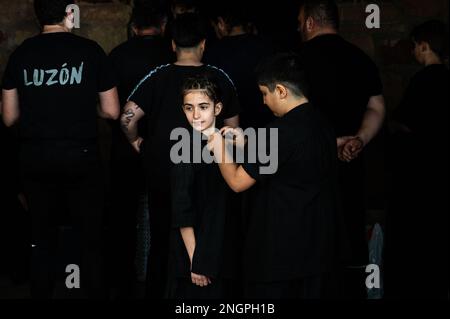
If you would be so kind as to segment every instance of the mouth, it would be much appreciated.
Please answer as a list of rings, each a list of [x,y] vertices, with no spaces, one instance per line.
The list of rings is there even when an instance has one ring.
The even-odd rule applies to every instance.
[[[201,129],[204,123],[204,121],[200,120],[193,120],[192,126],[196,129]]]

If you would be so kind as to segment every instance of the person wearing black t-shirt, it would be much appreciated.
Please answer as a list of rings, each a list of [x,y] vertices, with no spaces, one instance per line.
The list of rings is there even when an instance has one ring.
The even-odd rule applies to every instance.
[[[32,249],[31,290],[32,298],[51,298],[54,275],[52,271],[54,254],[56,247],[56,221],[61,217],[61,209],[70,211],[74,228],[80,229],[82,255],[80,268],[80,288],[90,297],[105,297],[102,280],[102,194],[99,176],[99,161],[97,153],[97,116],[115,120],[119,115],[119,103],[114,79],[106,54],[96,42],[73,35],[70,31],[73,27],[73,12],[65,12],[71,1],[34,0],[36,15],[42,27],[42,33],[24,41],[11,55],[3,79],[3,120],[6,126],[11,126],[17,122],[21,139],[20,163],[25,193],[31,214],[32,231],[31,240]],[[53,207],[57,199],[68,207]],[[60,274],[66,269],[57,269]],[[97,108],[98,97],[101,103]]]
[[[234,127],[238,125],[239,118],[238,114],[239,104],[234,86],[227,74],[218,68],[202,64],[201,60],[205,46],[205,34],[203,25],[198,15],[192,13],[188,13],[178,17],[173,24],[173,39],[172,44],[177,56],[177,62],[157,67],[145,76],[133,91],[130,96],[121,117],[122,129],[133,147],[139,152],[144,142],[145,154],[145,164],[148,176],[149,194],[150,233],[151,237],[147,276],[148,280],[148,297],[161,298],[165,294],[167,274],[167,259],[169,247],[170,212],[170,185],[168,176],[172,165],[170,157],[170,151],[173,144],[171,132],[176,128],[189,126],[181,108],[182,98],[179,93],[185,79],[200,74],[205,74],[216,81],[222,92],[224,109],[217,119],[217,126],[226,124]],[[138,135],[137,127],[139,120],[145,116],[148,126],[147,135],[143,138]]]
[[[344,297],[363,298],[366,293],[365,280],[365,267],[368,262],[368,252],[365,229],[364,161],[359,155],[362,150],[376,135],[383,124],[385,111],[381,80],[376,66],[364,52],[338,35],[339,21],[338,7],[333,0],[306,0],[299,10],[299,30],[304,41],[300,54],[305,64],[310,92],[310,101],[328,117],[334,129],[337,138],[339,162],[339,186],[347,236],[350,249],[343,261],[348,277],[344,283]]]
[[[130,295],[135,278],[134,263],[136,240],[136,215],[138,210],[140,197],[147,197],[144,171],[140,156],[131,146],[120,128],[120,123],[116,121],[111,121],[112,131],[111,158],[111,213],[109,217],[111,257],[113,268],[110,272],[123,274],[114,282],[119,287],[113,287],[119,289],[114,293],[118,297],[126,297]],[[117,75],[119,99],[122,107],[126,104],[128,96],[139,81],[150,71],[158,66],[172,62],[175,57],[170,46],[170,42],[162,38],[167,17],[163,9],[156,6],[141,5],[134,8],[131,17],[131,26],[135,36],[112,50],[110,56],[113,65]],[[145,135],[146,123],[142,121],[139,127],[140,134]],[[127,166],[127,170],[122,169]]]
[[[449,187],[448,183],[449,143],[448,125],[449,91],[449,71],[443,60],[448,53],[448,34],[445,24],[439,21],[433,20],[417,26],[412,33],[415,60],[425,67],[412,77],[404,95],[401,103],[394,113],[392,126],[390,163],[392,171],[392,181],[389,212],[386,219],[385,290],[385,298],[404,298],[448,299],[449,284],[448,279],[449,224],[448,195]]]
[[[173,276],[172,297],[177,298],[218,298],[231,297],[230,289],[234,266],[236,250],[232,243],[236,233],[235,224],[236,216],[227,213],[227,187],[221,175],[217,164],[213,162],[209,163],[203,158],[196,162],[194,152],[203,152],[207,139],[215,131],[215,119],[222,109],[220,93],[216,84],[206,77],[201,76],[187,79],[183,87],[183,109],[189,123],[193,128],[191,137],[189,141],[191,148],[188,160],[174,165],[171,172],[172,220],[172,244],[173,248],[172,255]],[[195,144],[195,134],[200,134],[201,143]]]
[[[240,126],[244,129],[251,127],[253,128],[264,127],[275,118],[268,108],[263,107],[261,96],[256,81],[255,70],[257,65],[261,59],[274,53],[275,49],[270,43],[261,37],[252,33],[248,30],[249,20],[248,13],[245,8],[234,3],[223,3],[219,8],[213,20],[213,24],[219,40],[205,50],[204,62],[222,68],[233,80],[236,86],[239,100],[242,110],[240,114]]]
[[[213,134],[208,145],[213,152],[225,181],[237,193],[253,187],[257,193],[247,214],[247,224],[244,254],[245,296],[249,298],[315,298],[324,297],[328,274],[333,271],[337,246],[339,217],[337,209],[337,173],[336,142],[334,133],[328,121],[322,117],[320,111],[307,100],[304,70],[298,57],[292,54],[282,54],[272,57],[259,68],[258,83],[264,98],[264,102],[278,118],[266,127],[266,134],[258,137],[255,154],[270,154],[275,152],[274,162],[265,163],[261,157],[254,162],[250,161],[250,151],[247,161],[242,165],[235,164],[225,149],[225,144],[220,133]],[[250,138],[247,143],[249,149],[255,148],[250,143]],[[271,167],[277,170],[266,171]]]

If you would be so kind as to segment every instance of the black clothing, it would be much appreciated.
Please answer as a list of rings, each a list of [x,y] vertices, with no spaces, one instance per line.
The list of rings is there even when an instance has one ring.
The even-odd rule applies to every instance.
[[[429,65],[420,71],[412,78],[401,103],[394,113],[394,120],[407,126],[410,132],[397,132],[392,135],[390,141],[390,168],[392,176],[390,191],[390,203],[386,223],[385,278],[385,298],[448,299],[448,250],[448,219],[449,215],[448,204],[448,164],[449,160],[448,153],[449,137],[448,133],[449,83],[449,72],[445,65]]]
[[[377,67],[365,53],[336,34],[329,34],[316,37],[304,43],[300,51],[300,55],[304,61],[309,87],[309,100],[327,116],[333,127],[337,137],[344,136],[352,136],[357,133],[361,125],[370,97],[382,94],[382,86]],[[338,162],[339,175],[338,179],[340,195],[350,249],[350,253],[345,262],[348,265],[365,265],[368,261],[368,254],[365,231],[364,174],[364,164],[362,156],[349,163]]]
[[[242,34],[244,35],[230,36],[225,37],[206,49],[204,57],[205,62],[223,69],[231,78],[236,86],[239,100],[242,110],[240,114],[240,126],[244,129],[250,127],[265,127],[267,124],[275,119],[269,108],[263,104],[263,99],[258,87],[255,70],[258,64],[262,59],[274,53],[274,49],[271,44],[260,37],[252,34]]]
[[[32,260],[31,283],[32,297],[43,298],[51,297],[53,281],[53,270],[56,242],[55,234],[61,213],[54,208],[55,204],[61,202],[63,207],[70,211],[72,227],[80,230],[81,239],[77,241],[82,252],[81,265],[81,286],[88,297],[105,297],[102,269],[102,219],[103,193],[99,175],[99,159],[97,149],[97,94],[114,88],[115,80],[107,56],[97,43],[66,32],[41,34],[26,40],[13,52],[8,63],[3,81],[3,88],[8,90],[16,88],[19,95],[20,109],[19,133],[22,140],[20,159],[22,180],[31,215],[32,231]]]
[[[110,166],[111,170],[110,206],[108,219],[110,234],[110,252],[112,268],[111,273],[123,273],[114,283],[118,290],[115,294],[119,297],[126,297],[130,295],[136,279],[135,272],[136,224],[136,214],[138,210],[139,196],[143,194],[147,196],[144,170],[142,161],[143,157],[135,151],[121,130],[119,121],[111,121],[112,137]],[[128,97],[133,89],[148,72],[160,65],[172,62],[174,58],[170,43],[157,36],[137,36],[121,44],[110,52],[110,56],[116,75],[118,83],[117,87],[121,108],[125,105]],[[146,121],[139,121],[139,136],[146,136]]]
[[[249,206],[247,213],[247,230],[244,255],[245,280],[255,282],[270,282],[294,280],[307,276],[328,272],[332,269],[338,249],[337,230],[338,218],[336,196],[336,144],[334,134],[329,124],[321,117],[320,113],[312,104],[306,103],[295,108],[269,125],[266,129],[278,129],[278,167],[276,173],[262,175],[260,169],[265,166],[259,162],[255,164],[246,162],[243,166],[244,170],[257,181],[255,185],[255,196]],[[267,147],[276,142],[267,140]],[[269,154],[268,147],[265,154]]]
[[[96,42],[65,32],[56,33],[40,34],[26,40],[12,53],[5,71],[2,88],[8,90],[17,88],[20,99],[20,135],[23,139],[38,140],[80,140],[95,139],[97,135],[97,110],[96,106],[98,93],[109,90],[115,86],[115,79],[108,59],[102,48]]]
[[[150,183],[159,187],[168,188],[167,176],[171,166],[170,149],[173,144],[170,138],[171,131],[177,127],[191,129],[182,109],[182,101],[181,87],[186,78],[200,74],[206,74],[216,81],[221,91],[224,108],[217,118],[216,127],[222,127],[223,120],[238,115],[239,107],[235,88],[233,83],[226,73],[215,67],[207,65],[197,66],[182,66],[171,64],[158,67],[152,71],[139,83],[128,99],[136,104],[145,112],[149,130],[145,142],[146,147],[145,152],[147,156],[146,163],[148,170]]]

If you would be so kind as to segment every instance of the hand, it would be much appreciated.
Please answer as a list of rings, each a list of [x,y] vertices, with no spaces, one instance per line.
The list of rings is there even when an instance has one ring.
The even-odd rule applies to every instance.
[[[138,137],[135,141],[131,143],[132,147],[139,153],[141,152],[140,147],[143,141],[144,141],[142,137]]]
[[[337,138],[338,154],[338,158],[342,161],[349,162],[356,158],[364,147],[364,143],[362,139],[358,136],[346,136]]]
[[[192,283],[196,285],[201,287],[205,287],[209,284],[211,284],[211,279],[203,275],[196,274],[192,272],[191,273],[191,277]]]
[[[215,153],[220,149],[221,151],[223,140],[221,133],[217,131],[214,132],[214,133],[209,136],[207,146],[208,150],[214,153]]]
[[[245,137],[241,128],[235,128],[228,126],[224,126],[220,131],[220,132],[225,139],[226,142],[232,139],[233,144],[241,148],[245,147]]]

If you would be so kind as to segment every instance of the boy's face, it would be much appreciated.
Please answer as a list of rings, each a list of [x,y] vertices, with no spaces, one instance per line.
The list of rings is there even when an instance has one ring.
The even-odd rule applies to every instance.
[[[183,104],[183,110],[185,114],[187,119],[193,128],[198,131],[202,132],[208,129],[215,127],[215,118],[220,112],[222,108],[222,104],[218,103],[214,105],[214,103],[206,94],[204,90],[192,90],[187,93],[184,97]]]
[[[425,50],[426,52],[425,43],[419,43],[414,41],[414,47],[413,54],[415,58],[418,63],[422,64],[424,63],[423,58]]]
[[[263,85],[259,85],[259,88],[263,96],[263,100],[264,104],[268,106],[270,110],[274,113],[275,116],[280,116],[277,114],[278,104],[279,98],[276,91],[271,92],[268,87]]]

